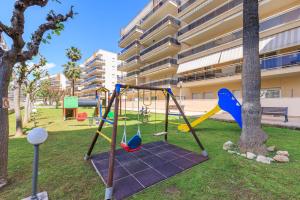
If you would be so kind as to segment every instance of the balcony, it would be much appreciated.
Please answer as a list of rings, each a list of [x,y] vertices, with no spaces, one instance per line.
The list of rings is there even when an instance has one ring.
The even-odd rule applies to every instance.
[[[160,21],[162,16],[166,16],[170,14],[171,15],[176,16],[178,7],[180,5],[180,1],[178,0],[162,0],[142,19],[140,23],[143,30],[147,30],[148,29],[152,26],[158,21]]]
[[[219,1],[211,0],[189,0],[178,8],[178,17],[183,21],[187,23],[190,23],[198,18],[216,8],[220,5],[224,3],[229,0],[217,0]]]
[[[242,30],[238,30],[202,44],[193,48],[179,53],[178,56],[180,63],[203,56],[219,51],[223,50],[225,48],[230,48],[242,44]],[[263,37],[270,35],[272,35],[277,32],[281,32],[285,30],[290,29],[294,27],[300,26],[300,15],[296,14],[300,12],[300,8],[289,10],[289,11],[280,15],[276,15],[275,17],[271,17],[266,20],[260,22],[260,36]]]
[[[105,71],[104,67],[94,67],[85,71],[85,76],[83,77],[88,77],[94,75],[104,73]]]
[[[121,60],[125,60],[139,53],[141,46],[139,41],[135,41],[133,42],[123,49],[118,55],[118,59]]]
[[[160,59],[165,58],[163,57],[174,56],[180,49],[180,44],[176,39],[169,36],[162,40],[145,49],[141,51],[140,56],[141,61],[144,62],[149,62]]]
[[[88,85],[84,87],[81,91],[82,93],[96,90],[97,89],[103,87],[103,85],[101,84],[91,84],[93,85]]]
[[[191,83],[184,86],[195,86],[211,84],[240,80],[242,71],[242,63],[237,64],[224,67],[211,68],[211,67],[203,68],[197,72],[193,72],[193,74],[183,76],[178,79],[185,83]],[[282,55],[277,55],[273,57],[265,58],[261,58],[260,62],[261,66],[262,73],[262,77],[273,77],[284,76],[296,73],[300,73],[300,52],[295,52]]]
[[[202,16],[188,25],[184,27],[178,31],[178,40],[186,43],[190,45],[204,41],[217,36],[218,34],[234,30],[242,26],[242,4],[243,0],[234,0],[220,6],[214,10],[203,16]]]
[[[105,80],[105,76],[99,75],[95,75],[86,79],[82,82],[84,86],[85,85],[88,85],[95,82],[104,82]]]
[[[168,79],[163,79],[149,82],[141,84],[141,86],[154,87],[163,87],[176,86],[178,82],[178,79],[176,78],[166,78]]]
[[[139,39],[139,37],[143,34],[143,30],[141,29],[139,25],[134,26],[129,32],[122,36],[122,37],[119,42],[119,47],[124,48],[134,41],[135,40]]]
[[[162,60],[152,64],[146,66],[140,69],[140,77],[149,76],[155,76],[159,74],[175,74],[178,66],[177,61],[177,60],[172,58],[169,58]]]
[[[127,60],[118,66],[118,70],[128,72],[126,71],[131,71],[138,68],[142,65],[142,62],[140,60],[140,56],[138,55],[136,55],[132,57]]]
[[[95,58],[85,63],[85,65],[87,68],[92,67],[96,65],[102,65],[106,62],[104,60],[98,57]]]
[[[139,73],[139,70],[134,70],[136,71],[132,71],[126,74],[126,76],[122,77],[122,81],[127,82],[131,80],[135,80]]]
[[[140,38],[140,42],[146,46],[148,46],[154,42],[152,41],[158,41],[168,35],[174,35],[178,30],[181,24],[179,20],[172,16],[169,15],[163,19],[145,32],[144,33]]]
[[[218,7],[214,10],[205,15],[200,17],[178,31],[178,40],[192,46],[192,45],[204,42],[211,39],[211,38],[218,37],[223,33],[227,33],[235,30],[242,27],[242,0],[233,0]],[[282,11],[294,5],[296,0],[276,1],[277,2],[265,0],[260,0],[260,4],[259,12],[261,19],[268,17],[276,12]]]

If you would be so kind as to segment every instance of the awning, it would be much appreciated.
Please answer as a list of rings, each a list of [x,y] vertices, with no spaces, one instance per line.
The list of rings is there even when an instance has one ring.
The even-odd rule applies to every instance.
[[[243,55],[243,49],[242,45],[232,48],[216,53],[196,59],[197,60],[190,61],[179,65],[177,73],[182,73],[198,69],[212,65],[219,64],[240,59],[242,59]],[[278,50],[292,46],[300,45],[300,27],[293,29],[283,32],[261,39],[259,44],[259,48],[260,54]]]
[[[184,63],[179,65],[177,72],[178,74],[197,69],[208,66],[216,64],[220,63],[219,62],[220,57],[221,53],[219,52],[217,53],[202,57],[198,59]]]

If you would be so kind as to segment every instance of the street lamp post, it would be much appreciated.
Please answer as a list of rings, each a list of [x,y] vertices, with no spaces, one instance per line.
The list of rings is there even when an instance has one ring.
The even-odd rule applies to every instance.
[[[47,192],[42,192],[37,194],[38,173],[38,169],[39,151],[39,145],[45,142],[48,136],[48,134],[46,130],[42,128],[33,128],[29,133],[27,137],[28,142],[33,145],[34,145],[34,154],[33,167],[32,186],[32,195],[29,197],[22,200],[48,200],[48,196]]]

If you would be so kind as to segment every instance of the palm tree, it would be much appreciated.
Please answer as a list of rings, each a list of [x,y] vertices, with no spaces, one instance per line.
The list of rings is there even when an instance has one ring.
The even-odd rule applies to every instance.
[[[81,70],[79,66],[77,66],[75,62],[68,62],[68,63],[64,65],[64,70],[63,72],[66,77],[70,82],[71,80],[72,96],[76,95],[75,94],[75,84],[76,80],[78,80],[80,78]]]
[[[66,50],[66,54],[69,59],[73,62],[75,62],[79,61],[82,57],[81,51],[77,48],[72,46],[73,47],[71,47],[67,49]]]
[[[242,79],[243,91],[242,95],[243,99],[242,112],[242,117],[243,125],[242,132],[239,143],[240,149],[243,152],[251,152],[264,155],[267,151],[266,148],[265,143],[268,137],[261,128],[261,106],[260,99],[261,77],[261,73],[259,57],[259,23],[258,4],[258,0],[243,0],[243,62]]]
[[[66,55],[70,61],[66,64],[64,66],[64,74],[69,81],[71,81],[72,95],[73,97],[75,94],[75,82],[80,78],[81,70],[79,66],[77,66],[76,62],[80,60],[82,57],[81,51],[77,48],[73,46],[67,49],[66,50]]]

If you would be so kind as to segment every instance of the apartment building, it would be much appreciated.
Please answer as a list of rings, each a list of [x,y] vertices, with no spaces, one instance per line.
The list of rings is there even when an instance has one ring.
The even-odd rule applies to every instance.
[[[241,97],[241,80],[243,49],[242,46],[242,0],[215,0],[211,1],[203,0],[187,0],[182,3],[178,10],[178,16],[182,24],[177,34],[177,38],[182,47],[178,55],[178,68],[177,73],[184,89],[183,93],[187,99],[213,99],[217,98],[217,92],[219,88],[226,87],[232,90],[237,97]],[[300,61],[300,0],[287,0],[283,1],[273,0],[259,0],[260,29],[260,60],[262,72],[262,98],[281,98],[300,97],[300,69],[299,65]]]
[[[177,80],[178,80],[176,72],[178,67],[177,60],[177,53],[180,51],[181,47],[180,43],[176,40],[176,35],[181,24],[180,20],[177,18],[180,1],[174,0],[151,0],[139,14],[125,27],[121,31],[121,38],[119,41],[119,45],[122,49],[118,56],[118,58],[124,62],[119,66],[119,70],[123,71],[127,73],[126,77],[123,78],[122,82],[128,84],[136,84],[146,86],[170,87],[177,91]]]
[[[95,98],[95,91],[103,86],[112,92],[116,83],[117,83],[118,75],[117,65],[121,63],[117,58],[117,54],[115,53],[100,49],[84,62],[82,69],[83,73],[82,74],[82,80],[81,84],[83,87],[80,92],[80,97],[85,98]]]
[[[64,90],[68,89],[68,82],[64,74],[60,73],[56,73],[58,74],[55,74],[42,78],[42,80],[49,80],[51,89],[56,90]]]
[[[233,91],[236,96],[240,99],[242,91],[241,78],[243,53],[242,42],[243,31],[242,30],[243,22],[242,18],[243,0],[184,0],[180,1],[170,0],[163,0],[159,1],[151,1],[121,32],[121,38],[118,45],[124,49],[119,54],[119,58],[124,61],[118,68],[127,73],[124,83],[133,84],[159,86],[171,86],[178,97],[180,86],[182,98],[188,100],[203,100],[204,104],[210,100],[217,100],[217,91],[221,88],[226,87]],[[291,105],[300,97],[300,66],[300,0],[259,0],[260,32],[260,59],[262,74],[262,104],[266,106],[290,106],[292,115],[300,116],[300,108],[297,114]]]

